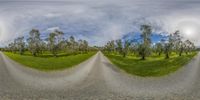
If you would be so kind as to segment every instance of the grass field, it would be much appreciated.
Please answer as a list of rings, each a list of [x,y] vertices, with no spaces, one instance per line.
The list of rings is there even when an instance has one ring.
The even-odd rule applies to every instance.
[[[86,60],[96,53],[97,52],[90,52],[86,54],[68,55],[70,54],[59,54],[58,57],[54,57],[50,54],[47,53],[42,55],[38,57],[34,57],[32,56],[27,52],[23,55],[15,54],[7,52],[5,52],[3,53],[7,55],[7,56],[15,61],[28,67],[44,71],[63,70],[61,69],[69,68],[82,62]]]
[[[153,76],[162,76],[168,74],[177,70],[189,62],[197,53],[195,52],[193,53],[188,54],[190,55],[184,55],[180,57],[177,54],[173,53],[172,56],[171,54],[169,59],[164,59],[164,55],[158,56],[154,54],[153,56],[147,57],[147,59],[145,60],[139,60],[141,59],[135,56],[129,56],[125,58],[124,58],[120,55],[109,54],[105,54],[111,61],[114,64],[120,68],[124,70],[128,73],[144,77]]]

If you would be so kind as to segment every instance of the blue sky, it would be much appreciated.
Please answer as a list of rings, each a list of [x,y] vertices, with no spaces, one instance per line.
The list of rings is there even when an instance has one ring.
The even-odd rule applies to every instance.
[[[122,39],[123,40],[127,40],[131,42],[140,42],[142,40],[141,35],[141,33],[139,32],[135,33],[131,32],[132,33],[129,33],[123,36]],[[169,38],[167,36],[155,33],[152,33],[151,37],[151,41],[153,44],[157,43],[161,41],[161,39],[163,39],[167,40]]]
[[[137,37],[140,32],[140,25],[145,24],[151,24],[153,29],[153,33],[152,38],[153,42],[159,41],[161,37],[160,32],[164,36],[172,33],[176,30],[180,30],[182,35],[185,39],[189,39],[199,46],[200,44],[200,12],[200,1],[196,0],[130,0],[56,0],[58,1],[50,0],[41,0],[33,1],[29,0],[25,1],[13,0],[7,0],[5,1],[0,1],[0,46],[5,46],[15,38],[21,36],[28,36],[28,32],[33,28],[39,29],[43,38],[45,38],[49,33],[55,29],[59,29],[63,31],[66,37],[73,35],[78,39],[83,39],[88,40],[91,45],[96,45],[100,46],[105,44],[108,40],[114,40],[126,37]]]

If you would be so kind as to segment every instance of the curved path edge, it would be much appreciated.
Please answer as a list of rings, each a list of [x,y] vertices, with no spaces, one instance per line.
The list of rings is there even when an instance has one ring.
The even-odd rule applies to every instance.
[[[85,78],[86,78],[90,71],[94,63],[96,58],[97,58],[96,54],[91,57],[85,61],[73,67],[66,69],[62,70],[64,71],[46,72],[40,71],[35,69],[29,68],[18,63],[12,60],[1,52],[0,51],[0,56],[2,56],[4,62],[9,73],[15,80],[16,81],[29,87],[31,87],[38,88],[36,87],[50,88],[54,87],[62,89],[63,85],[72,85],[81,81]]]
[[[163,76],[159,77],[141,77],[133,75],[128,74],[122,70],[117,67],[113,64],[103,55],[101,57],[102,67],[103,65],[106,78],[106,81],[109,86],[112,90],[117,91],[121,93],[132,95],[136,95],[139,96],[139,95],[143,96],[164,95],[168,95],[169,93],[173,94],[175,93],[183,94],[192,91],[193,87],[194,89],[194,84],[199,81],[198,79],[200,71],[200,53],[198,53],[188,64],[179,69],[175,72],[171,73],[168,75]]]

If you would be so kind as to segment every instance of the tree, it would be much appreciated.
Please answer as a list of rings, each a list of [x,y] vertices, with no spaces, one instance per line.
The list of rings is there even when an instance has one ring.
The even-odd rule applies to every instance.
[[[56,44],[55,45],[56,39],[55,41],[56,37],[56,33],[53,32],[49,34],[49,39],[48,37],[49,43],[49,49],[52,53],[55,57],[57,53],[56,51],[58,50],[58,48]]]
[[[182,39],[180,35],[180,31],[176,30],[178,31],[175,31],[175,34],[174,32],[172,36],[174,37],[172,37],[173,41],[173,47],[174,51],[178,54],[179,53],[180,55],[180,51],[182,40],[180,39]]]
[[[86,53],[90,50],[97,50],[97,48],[93,48],[88,45],[88,41],[84,40],[80,40],[78,43],[72,35],[69,39],[67,39],[65,40],[64,34],[63,32],[59,30],[55,30],[49,34],[49,37],[44,40],[40,39],[40,34],[39,30],[35,29],[32,29],[29,33],[29,37],[27,38],[27,42],[24,41],[24,37],[21,37],[14,39],[14,41],[10,43],[9,44],[6,48],[3,48],[7,51],[10,51],[14,53],[18,52],[18,50],[20,54],[23,54],[25,50],[26,50],[30,51],[33,56],[36,56],[40,54],[43,54],[43,52],[48,50],[49,51],[56,57],[58,53],[58,52],[67,50],[67,53],[69,52],[68,50],[70,50],[70,53],[77,53],[78,50],[82,52],[82,53]]]
[[[195,48],[194,43],[193,43],[189,40],[187,40],[183,43],[185,43],[185,53],[188,54],[188,53],[193,51]]]
[[[83,40],[83,46],[84,52],[86,52],[87,54],[88,50],[88,42],[85,40]]]
[[[56,42],[58,46],[59,51],[60,50],[63,50],[64,46],[64,39],[63,35],[64,37],[64,32],[57,30],[55,30],[56,36]]]
[[[64,33],[60,31],[56,30],[55,31],[50,33],[49,36],[48,40],[49,44],[50,51],[51,51],[54,56],[57,57],[57,54],[60,49],[61,45],[61,39]]]
[[[120,39],[115,41],[116,43],[116,51],[120,54],[122,54],[123,49],[122,44],[122,40]]]
[[[45,41],[41,41],[40,44],[40,54],[44,54],[42,53],[47,50],[47,45]]]
[[[83,40],[79,39],[81,40],[78,40],[79,46],[79,52],[80,50],[82,54],[84,50],[84,45]]]
[[[130,46],[130,50],[129,51],[135,55],[138,53],[138,50],[140,43],[139,44],[140,39],[137,39],[135,38],[129,42],[131,43]]]
[[[9,49],[9,51],[14,52],[12,53],[16,53],[16,51],[17,49],[15,44],[17,43],[13,42],[8,45]]]
[[[29,34],[29,38],[27,39],[28,43],[28,48],[30,52],[31,52],[33,56],[35,56],[39,53],[40,49],[40,45],[41,39],[40,38],[40,34],[39,30],[35,29],[32,29]]]
[[[68,40],[67,38],[64,42],[64,48],[66,52],[70,52],[68,51],[72,48],[70,48],[71,44]]]
[[[23,54],[25,50],[25,46],[24,37],[17,37],[19,38],[15,39],[16,45],[18,50],[21,56]]]
[[[79,46],[79,52],[80,50],[82,54],[84,52],[87,53],[88,49],[88,42],[85,40],[81,40],[81,38],[78,42]]]
[[[151,43],[151,36],[152,30],[150,25],[142,25],[140,30],[142,31],[141,36],[143,38],[143,42],[144,43],[140,44],[138,51],[139,49],[139,54],[142,58],[140,59],[145,60],[145,58],[148,54],[149,56],[150,51],[149,53],[150,49]]]
[[[115,50],[115,44],[113,39],[111,42],[110,40],[110,46],[111,52],[114,52]]]
[[[169,37],[168,41],[164,44],[164,48],[165,58],[168,59],[169,57],[169,55],[172,49],[173,45],[173,37],[171,33],[169,36]],[[161,40],[164,41],[166,40]]]
[[[154,50],[158,53],[159,57],[163,51],[163,47],[162,43],[158,42],[160,43],[156,43],[155,48],[157,50]]]
[[[180,41],[179,42],[179,56],[182,56],[182,52],[183,53],[186,46],[184,42]]]
[[[127,57],[126,56],[128,53],[130,45],[130,43],[127,39],[124,44],[123,53],[123,57]]]
[[[107,41],[109,42],[105,45],[105,49],[110,53],[115,51],[115,44],[114,40],[110,41]]]
[[[70,48],[73,54],[76,50],[76,47],[78,43],[76,42],[74,37],[72,36],[70,36],[69,41],[70,39],[69,44],[70,42]]]
[[[183,41],[182,43],[182,38],[180,34],[180,31],[177,30],[173,35],[173,38],[175,51],[179,53],[179,56],[181,56],[185,48],[185,45]]]

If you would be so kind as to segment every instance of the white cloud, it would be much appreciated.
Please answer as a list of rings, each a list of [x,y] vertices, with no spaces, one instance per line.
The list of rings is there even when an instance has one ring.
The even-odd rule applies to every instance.
[[[200,14],[200,1],[190,0],[131,0],[78,0],[74,1],[70,0],[59,0],[61,1],[44,0],[41,2],[28,2],[4,2],[0,4],[0,46],[4,45],[14,38],[18,36],[26,35],[33,28],[37,28],[41,30],[43,35],[46,31],[47,32],[51,31],[55,29],[60,29],[65,30],[67,34],[72,35],[86,39],[89,39],[93,45],[102,45],[107,41],[111,39],[117,39],[130,32],[139,31],[139,26],[144,23],[151,23],[154,29],[154,31],[159,33],[166,32],[172,33],[177,29],[185,27],[181,23],[187,22],[195,26],[196,33],[191,36],[183,36],[186,38],[192,39],[196,45],[200,45],[200,27],[200,21],[198,21]]]
[[[51,28],[47,28],[46,31],[47,32],[52,32],[56,30],[60,30],[60,28],[58,27],[49,27]]]
[[[50,18],[62,16],[60,14],[54,13],[49,13],[43,16],[46,16],[44,17]]]

